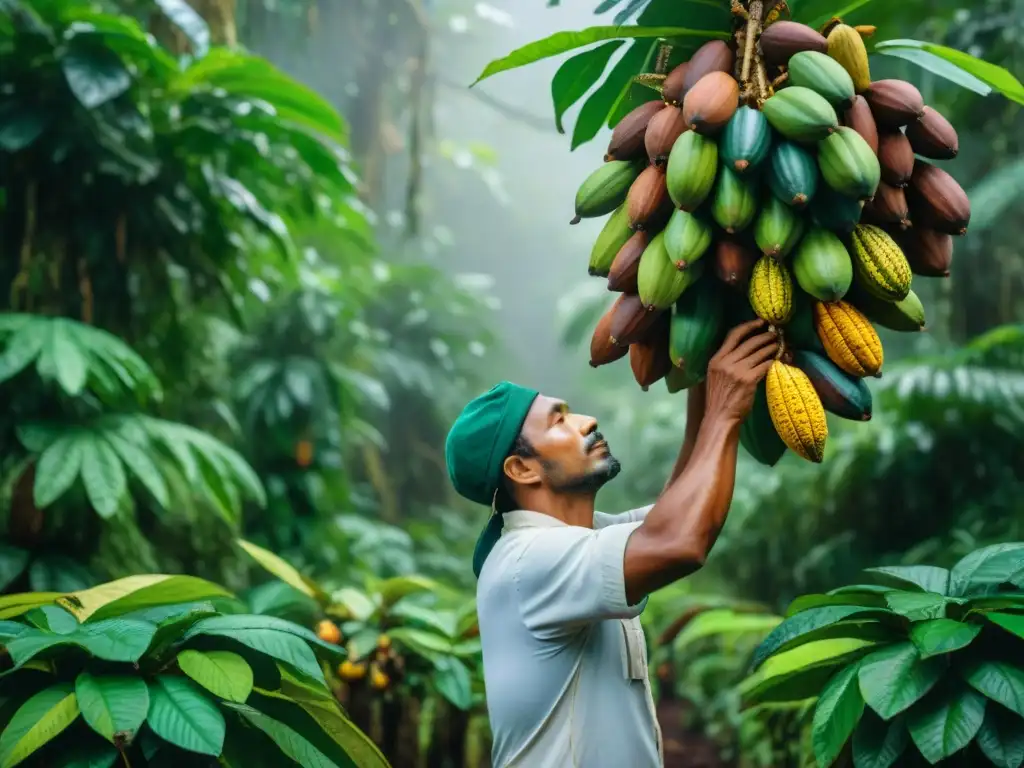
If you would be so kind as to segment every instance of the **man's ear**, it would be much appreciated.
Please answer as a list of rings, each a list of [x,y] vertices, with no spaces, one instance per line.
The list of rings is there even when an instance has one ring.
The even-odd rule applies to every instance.
[[[541,476],[537,470],[535,462],[527,460],[519,456],[513,455],[506,458],[503,465],[504,474],[515,484],[524,485],[530,485],[540,482]]]

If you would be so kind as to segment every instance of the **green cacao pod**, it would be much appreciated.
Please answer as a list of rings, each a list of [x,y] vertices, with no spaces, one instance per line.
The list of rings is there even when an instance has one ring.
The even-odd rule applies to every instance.
[[[633,234],[630,228],[627,208],[625,203],[616,209],[609,218],[598,235],[593,246],[590,258],[588,271],[591,276],[607,276],[618,252]]]
[[[827,356],[806,350],[793,350],[792,355],[792,363],[807,375],[820,399],[825,410],[845,419],[857,421],[869,421],[872,415],[872,395],[864,379],[847,374],[836,366]]]
[[[740,442],[749,455],[758,463],[768,466],[775,466],[788,449],[773,424],[768,406],[765,381],[761,381],[756,390],[752,409],[740,427]]]
[[[863,137],[853,129],[843,126],[818,144],[818,163],[824,180],[832,189],[846,196],[867,200],[874,196],[881,179],[881,170],[877,157]]]
[[[712,213],[715,220],[727,233],[735,233],[744,230],[753,220],[758,210],[759,192],[757,180],[749,176],[741,176],[724,164],[719,168],[712,206]]]
[[[702,257],[707,252],[712,240],[712,227],[702,216],[677,209],[672,214],[664,231],[664,243],[670,259],[678,270],[685,270]]]
[[[815,196],[818,186],[819,173],[816,159],[811,153],[794,142],[785,141],[777,144],[772,150],[768,172],[768,180],[771,191],[786,204],[799,209],[804,208]]]
[[[669,195],[673,203],[680,209],[691,212],[697,209],[709,195],[714,185],[718,164],[718,147],[714,140],[693,131],[685,131],[674,144],[666,167],[666,179]]]
[[[722,287],[716,280],[707,277],[698,281],[679,298],[673,310],[669,343],[669,352],[674,366],[701,380],[706,373],[708,361],[717,349],[721,337],[723,312]]]
[[[740,106],[726,126],[720,139],[720,152],[723,165],[740,174],[745,174],[757,168],[767,158],[772,142],[771,129],[765,116],[761,111],[747,106]]]
[[[836,109],[844,110],[851,106],[856,95],[852,78],[841,64],[824,53],[809,50],[800,52],[792,56],[788,63],[789,85],[806,87],[822,96]]]
[[[781,201],[773,194],[767,194],[764,199],[763,205],[755,224],[755,240],[762,253],[780,259],[786,257],[798,243],[803,234],[805,226],[803,218],[792,208]]]
[[[699,278],[703,272],[703,262],[699,261],[686,270],[678,270],[671,259],[665,246],[665,232],[661,231],[651,240],[641,257],[638,272],[638,292],[640,300],[648,311],[664,310],[670,308],[689,286]]]
[[[843,235],[851,234],[861,218],[864,203],[855,197],[843,195],[836,191],[826,184],[820,185],[810,204],[809,209],[812,221],[818,226]]]
[[[766,100],[762,106],[762,110],[771,126],[786,138],[794,141],[805,142],[817,142],[827,137],[839,127],[838,118],[834,108],[825,98],[809,88],[797,86],[792,86],[780,90]]]
[[[820,301],[831,302],[843,298],[849,290],[853,277],[853,267],[850,255],[843,243],[835,234],[824,229],[815,227],[807,232],[796,249],[792,261],[793,274],[799,286],[807,293]]]

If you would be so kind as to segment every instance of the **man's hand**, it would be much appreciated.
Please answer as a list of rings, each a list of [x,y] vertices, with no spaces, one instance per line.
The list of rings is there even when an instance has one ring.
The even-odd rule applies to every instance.
[[[765,321],[759,319],[739,325],[731,330],[718,351],[709,362],[707,378],[706,411],[709,417],[721,417],[742,423],[752,408],[757,386],[767,373],[779,348],[778,338],[773,330],[767,329]]]

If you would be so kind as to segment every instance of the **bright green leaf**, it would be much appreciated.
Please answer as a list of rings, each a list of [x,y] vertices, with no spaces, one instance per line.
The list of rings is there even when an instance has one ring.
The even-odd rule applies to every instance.
[[[412,575],[389,578],[376,585],[375,591],[380,597],[381,604],[385,609],[403,598],[416,593],[436,591],[439,585],[433,580],[422,576]]]
[[[94,676],[88,672],[82,672],[75,680],[75,691],[83,719],[100,736],[113,743],[117,734],[130,742],[146,718],[149,707],[149,691],[143,678],[124,675],[106,675]]]
[[[107,48],[77,48],[65,54],[61,60],[61,66],[70,89],[81,104],[87,109],[94,109],[122,95],[131,85],[131,78],[120,59]]]
[[[855,768],[892,768],[910,742],[909,736],[903,716],[898,716],[888,722],[884,721],[869,708],[864,714],[854,734],[852,744],[852,752]]]
[[[912,629],[910,639],[918,649],[919,655],[923,659],[960,650],[971,643],[981,630],[981,624],[968,624],[945,618],[940,618],[915,624]]]
[[[948,594],[950,575],[949,569],[922,565],[920,566],[897,566],[869,568],[865,571],[875,575],[882,581],[892,584],[898,588],[937,593],[941,595]]]
[[[127,479],[121,461],[112,447],[102,436],[96,435],[90,437],[83,447],[81,474],[89,500],[96,511],[102,518],[109,518],[116,515],[120,502],[127,490]]]
[[[813,718],[812,731],[812,740],[815,757],[820,765],[831,765],[837,758],[856,727],[864,711],[864,701],[859,691],[857,677],[858,665],[852,664],[839,671],[830,681],[819,697]]]
[[[1006,69],[958,50],[933,43],[907,39],[897,39],[878,43],[874,48],[882,54],[892,48],[910,48],[923,50],[951,63],[990,86],[1017,103],[1024,104],[1024,85]]]
[[[701,638],[722,635],[732,638],[748,634],[763,635],[773,630],[781,621],[780,617],[772,615],[742,614],[727,609],[720,609],[701,613],[688,623],[685,628],[677,637],[673,646],[678,650]]]
[[[921,660],[913,643],[906,641],[878,650],[865,658],[859,670],[860,689],[866,703],[877,713],[886,720],[903,711],[922,698],[942,677],[944,666],[939,659]]]
[[[25,617],[31,621],[31,616],[37,612],[43,621],[36,625],[59,634],[68,634],[75,631],[79,628],[79,623],[72,614],[57,605],[45,605],[35,609]]]
[[[242,539],[238,539],[237,544],[260,565],[274,576],[300,592],[312,598],[319,600],[324,597],[323,591],[311,580],[301,574],[291,565],[274,553]]]
[[[1019,768],[1024,762],[1024,720],[995,702],[989,702],[985,714],[985,718],[977,735],[976,742],[986,757],[998,768]]]
[[[1005,662],[976,660],[962,671],[963,678],[976,690],[1024,718],[1024,670]]]
[[[867,608],[880,608],[884,609],[888,606],[883,594],[888,588],[880,588],[871,590],[857,591],[835,591],[825,594],[813,594],[803,595],[794,599],[787,609],[786,618],[813,608],[828,606],[859,606]]]
[[[874,609],[867,609],[860,606],[824,606],[807,610],[789,617],[775,628],[755,650],[751,663],[752,669],[756,669],[767,658],[781,649],[793,647],[794,642],[814,631],[841,621],[857,618],[870,618],[886,616],[887,612]]]
[[[147,452],[141,450],[117,434],[110,434],[105,437],[122,461],[132,472],[162,508],[167,509],[170,504],[167,486],[162,474]]]
[[[559,32],[541,40],[530,43],[513,51],[505,57],[490,62],[474,82],[474,85],[498,73],[517,68],[576,49],[607,40],[696,37],[702,40],[721,39],[729,39],[728,33],[672,27],[610,26],[589,28],[579,31],[567,31]]]
[[[1024,543],[1017,542],[993,545],[972,552],[960,560],[952,569],[950,583],[950,594],[954,596],[964,596],[979,588],[1004,583],[1024,565]]]
[[[450,654],[452,650],[452,644],[450,640],[436,633],[409,627],[399,627],[389,631],[389,636],[394,641],[403,645],[410,650],[433,660],[439,654]]]
[[[75,694],[70,683],[60,683],[44,690],[27,699],[15,712],[0,734],[0,768],[13,768],[59,735],[78,718],[79,710]]]
[[[472,684],[469,670],[461,661],[449,656],[442,656],[435,661],[435,669],[431,677],[434,687],[450,702],[458,708],[465,711],[469,709],[472,703]]]
[[[33,592],[31,593],[20,593],[0,596],[0,619],[7,619],[19,616],[34,608],[44,605],[52,604],[65,595],[58,592]]]
[[[253,687],[253,671],[243,657],[231,652],[213,650],[209,651],[183,650],[177,655],[177,663],[183,672],[202,687],[219,697],[226,700],[241,703],[246,701]]]
[[[892,610],[912,621],[944,618],[948,599],[939,594],[924,592],[926,593],[904,592],[894,591],[885,594],[887,603]]]
[[[34,501],[37,507],[44,509],[61,497],[73,484],[81,468],[84,454],[83,443],[76,432],[71,432],[59,438],[45,449],[39,459],[33,487]]]
[[[985,613],[986,618],[1011,633],[1016,635],[1021,638],[1024,638],[1024,615],[997,613]]]
[[[69,599],[63,605],[82,622],[99,620],[157,606],[176,604],[215,597],[233,597],[223,587],[200,578],[189,576],[158,574],[147,574],[123,578],[68,595]]]
[[[62,318],[55,318],[49,322],[50,337],[48,346],[44,348],[43,355],[51,357],[57,380],[64,392],[73,398],[80,395],[86,384],[88,371],[88,361],[81,347],[77,344],[68,328],[70,323]]]
[[[21,666],[42,651],[61,645],[76,645],[99,659],[116,662],[133,663],[138,661],[146,651],[157,629],[156,625],[145,621],[125,619],[111,619],[82,625],[69,634],[57,634],[31,629],[25,631],[9,643],[8,652],[16,665]]]
[[[554,105],[556,128],[559,133],[564,133],[562,119],[566,111],[579,101],[602,76],[613,53],[623,45],[624,41],[613,40],[567,59],[556,72],[551,83],[552,100]]]
[[[226,726],[223,716],[214,704],[195,685],[185,678],[166,675],[159,675],[149,683],[150,703],[147,723],[159,737],[184,750],[217,757],[223,749]]]
[[[603,129],[618,105],[629,92],[633,77],[645,70],[653,53],[658,47],[658,42],[649,43],[634,41],[617,62],[600,86],[591,93],[582,106],[576,120],[570,145],[571,151],[591,140]]]
[[[376,610],[377,606],[371,598],[363,592],[353,587],[342,587],[331,594],[331,601],[345,607],[353,619],[364,621],[370,618]]]
[[[778,701],[794,702],[819,695],[821,690],[840,668],[858,659],[876,647],[876,643],[854,638],[839,638],[810,642],[779,653],[767,659],[758,671],[743,681],[739,687],[741,695],[753,702]]]
[[[883,42],[880,47],[875,49],[876,53],[902,59],[918,66],[950,82],[972,91],[982,96],[987,96],[992,92],[992,88],[985,83],[954,64],[927,51],[915,48],[889,47]]]
[[[335,763],[331,760],[299,733],[288,726],[244,704],[227,703],[226,706],[240,714],[243,718],[268,736],[281,749],[282,753],[293,760],[304,768],[335,768]]]
[[[347,717],[343,714],[333,697],[327,694],[326,698],[320,698],[316,700],[298,699],[299,705],[322,729],[335,743],[339,745],[359,768],[390,768],[389,763],[371,739],[364,733]]]
[[[908,716],[908,729],[915,744],[923,756],[932,764],[950,756],[966,747],[978,732],[984,719],[986,699],[980,694],[965,686],[958,686],[952,690],[938,692],[913,709]]]

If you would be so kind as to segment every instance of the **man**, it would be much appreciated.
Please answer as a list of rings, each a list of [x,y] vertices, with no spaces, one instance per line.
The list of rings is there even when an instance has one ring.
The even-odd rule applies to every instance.
[[[774,334],[760,319],[733,328],[710,363],[705,383],[690,391],[686,435],[673,472],[655,504],[617,516],[594,512],[595,493],[621,469],[592,418],[571,413],[564,402],[504,381],[466,406],[449,433],[445,454],[452,482],[459,493],[494,510],[474,553],[479,618],[495,768],[648,768],[663,765],[662,745],[648,679],[645,642],[639,619],[650,593],[695,572],[703,565],[724,523],[733,493],[740,425],[752,407],[754,394],[779,348]]]

